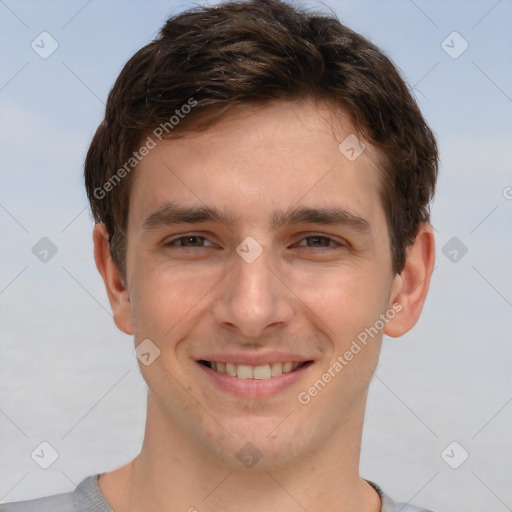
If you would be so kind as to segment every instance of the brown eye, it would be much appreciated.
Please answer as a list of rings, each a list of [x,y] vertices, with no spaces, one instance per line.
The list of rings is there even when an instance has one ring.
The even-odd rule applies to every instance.
[[[340,243],[326,236],[313,235],[304,238],[299,242],[298,246],[305,246],[309,248],[324,248],[322,247],[334,248],[341,245]],[[306,241],[306,244],[303,244],[304,241]]]
[[[164,245],[168,246],[189,247],[205,247],[204,243],[208,240],[204,237],[196,235],[189,235],[187,236],[182,236],[169,241]]]
[[[332,240],[326,237],[323,237],[316,236],[312,237],[307,237],[306,240],[311,241],[311,244],[308,244],[308,246],[318,247],[322,247],[329,246],[329,244]]]

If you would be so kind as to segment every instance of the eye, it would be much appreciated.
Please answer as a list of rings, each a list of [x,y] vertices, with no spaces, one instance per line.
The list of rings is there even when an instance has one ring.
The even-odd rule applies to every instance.
[[[163,245],[167,246],[171,246],[186,247],[186,248],[193,247],[205,247],[208,245],[204,245],[204,242],[208,242],[212,246],[213,246],[205,237],[197,235],[189,235],[185,236],[181,236],[168,241]]]
[[[296,245],[304,246],[303,242],[306,241],[305,246],[309,248],[321,248],[334,249],[337,247],[343,247],[343,244],[329,237],[318,235],[312,235],[304,238]]]

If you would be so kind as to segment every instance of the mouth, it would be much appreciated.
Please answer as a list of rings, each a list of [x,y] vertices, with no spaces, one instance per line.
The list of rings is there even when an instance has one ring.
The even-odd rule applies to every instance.
[[[257,357],[242,355],[238,361],[233,354],[226,357],[227,361],[221,357],[212,357],[212,360],[202,359],[194,361],[205,379],[205,390],[207,394],[216,390],[229,395],[248,400],[257,400],[280,396],[285,392],[289,393],[302,382],[306,382],[310,380],[306,375],[311,367],[315,364],[314,360],[304,360],[299,361],[283,354],[280,361],[275,359],[279,357],[275,354],[267,358],[261,355]]]
[[[311,360],[299,362],[290,361],[276,362],[258,365],[239,364],[230,362],[214,361],[199,360],[198,363],[220,374],[244,380],[267,380],[279,378],[286,374],[293,373],[312,364]]]

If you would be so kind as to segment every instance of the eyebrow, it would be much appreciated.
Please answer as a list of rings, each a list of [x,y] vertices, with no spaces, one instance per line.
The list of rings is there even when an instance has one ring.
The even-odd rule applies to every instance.
[[[349,228],[361,234],[368,234],[372,231],[369,221],[344,208],[317,208],[300,206],[284,211],[280,209],[273,211],[269,225],[269,230],[275,230],[282,226],[288,226],[305,223],[336,226]],[[237,226],[237,220],[233,215],[210,206],[200,207],[179,205],[175,203],[167,203],[145,218],[142,229],[149,231],[175,224],[196,224],[204,222],[213,222],[229,226]]]
[[[214,207],[201,207],[183,206],[173,203],[166,203],[146,218],[143,224],[143,230],[152,230],[169,225],[182,223],[195,224],[209,221],[227,225],[236,224],[235,218],[228,214],[221,211]]]
[[[324,208],[298,207],[286,211],[278,210],[273,213],[269,229],[273,230],[285,225],[292,225],[306,223],[347,227],[362,234],[368,234],[371,230],[371,225],[367,220],[359,216],[344,208]]]

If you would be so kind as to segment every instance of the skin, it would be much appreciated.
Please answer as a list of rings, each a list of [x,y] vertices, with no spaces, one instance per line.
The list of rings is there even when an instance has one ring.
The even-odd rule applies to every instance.
[[[434,262],[434,239],[431,226],[422,225],[414,244],[407,249],[407,262],[400,275],[393,275],[386,219],[378,196],[378,151],[366,140],[366,150],[354,161],[349,161],[337,147],[354,130],[348,117],[328,104],[298,100],[235,113],[208,130],[160,143],[146,156],[135,171],[131,192],[127,234],[126,288],[109,253],[106,231],[100,223],[94,230],[95,258],[107,290],[116,326],[137,340],[151,339],[161,353],[149,366],[138,364],[149,389],[145,438],[141,452],[133,461],[100,477],[99,488],[116,512],[140,510],[166,512],[194,510],[235,512],[278,511],[380,511],[381,502],[375,490],[359,476],[359,459],[364,412],[369,384],[378,360],[383,333],[396,338],[411,329],[418,320],[427,293]],[[255,354],[290,351],[313,361],[296,382],[268,398],[238,397],[214,385],[196,361],[213,351]],[[342,208],[367,221],[367,232],[348,225],[328,225],[309,222],[268,228],[273,212],[301,206],[315,208]],[[230,215],[237,222],[163,225],[144,230],[144,221],[167,202],[196,207],[212,206]],[[296,398],[326,372],[365,328],[369,328],[397,302],[402,308],[306,406]],[[247,236],[254,237],[264,252],[249,264],[235,250]],[[236,455],[247,442],[255,446],[262,458],[250,469]],[[202,238],[172,240],[184,235]]]

